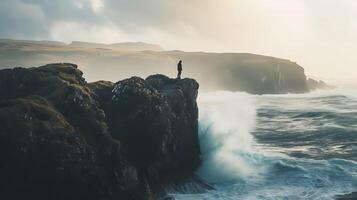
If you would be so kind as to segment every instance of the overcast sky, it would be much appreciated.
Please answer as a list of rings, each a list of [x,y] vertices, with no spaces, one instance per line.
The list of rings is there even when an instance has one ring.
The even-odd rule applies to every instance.
[[[112,42],[141,41],[160,44],[166,49],[177,49],[191,51],[237,52],[245,52],[275,56],[289,59],[298,63],[306,69],[307,74],[319,77],[330,78],[357,79],[357,0],[352,0],[0,0],[0,38],[50,40],[56,40],[68,42],[75,40],[112,43]]]

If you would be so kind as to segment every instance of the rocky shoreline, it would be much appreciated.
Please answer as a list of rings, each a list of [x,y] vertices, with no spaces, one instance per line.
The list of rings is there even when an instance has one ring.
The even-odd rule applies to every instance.
[[[76,64],[60,63],[33,68],[17,68],[0,70],[0,154],[3,159],[0,168],[0,189],[3,199],[48,199],[57,200],[86,199],[91,200],[110,199],[155,199],[176,187],[184,188],[185,179],[195,182],[198,188],[209,187],[195,178],[194,173],[200,163],[200,152],[198,138],[198,110],[196,101],[199,85],[194,79],[171,79],[163,75],[153,75],[145,79],[134,77],[114,83],[106,81],[87,83]]]

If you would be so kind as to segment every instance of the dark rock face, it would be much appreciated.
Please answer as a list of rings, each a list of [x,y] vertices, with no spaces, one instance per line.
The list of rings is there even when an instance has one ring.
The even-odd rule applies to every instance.
[[[305,73],[303,68],[295,63],[289,61],[283,60],[273,59],[269,60],[259,61],[243,62],[239,63],[233,67],[228,68],[227,73],[224,77],[220,77],[220,81],[224,87],[232,91],[245,91],[252,94],[274,94],[297,93],[304,93],[309,91],[307,86]]]
[[[87,84],[82,76],[82,72],[74,64],[53,64],[40,67],[27,69],[21,68],[0,70],[0,155],[2,159],[0,166],[0,193],[6,199],[97,199],[154,199],[164,185],[177,180],[191,177],[200,162],[197,126],[198,111],[196,101],[198,86],[197,82],[191,79],[175,80],[162,75],[149,76],[146,80],[136,77],[114,83],[102,81]]]

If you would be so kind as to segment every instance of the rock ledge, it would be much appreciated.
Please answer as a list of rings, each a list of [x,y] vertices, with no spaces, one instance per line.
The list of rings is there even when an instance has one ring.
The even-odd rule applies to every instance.
[[[56,200],[87,199],[91,200],[110,199],[156,199],[164,185],[191,178],[200,161],[200,154],[198,140],[198,110],[196,102],[199,85],[194,79],[171,79],[163,75],[154,75],[145,79],[134,77],[114,83],[105,81],[86,83],[82,73],[75,64],[59,63],[33,68],[19,68],[0,70],[0,155],[3,159],[0,165],[0,191],[4,199],[49,199]]]

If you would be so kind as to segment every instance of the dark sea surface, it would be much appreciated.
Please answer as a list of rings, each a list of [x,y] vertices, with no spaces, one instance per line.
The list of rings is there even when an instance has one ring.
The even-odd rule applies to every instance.
[[[335,199],[337,195],[346,194],[357,191],[357,90],[339,89],[335,90],[315,92],[307,94],[271,95],[256,96],[243,93],[219,92],[201,94],[199,98],[200,118],[200,138],[203,163],[197,173],[201,178],[212,185],[215,189],[199,194],[174,194],[176,199],[207,199],[290,200],[307,199],[326,200]]]

